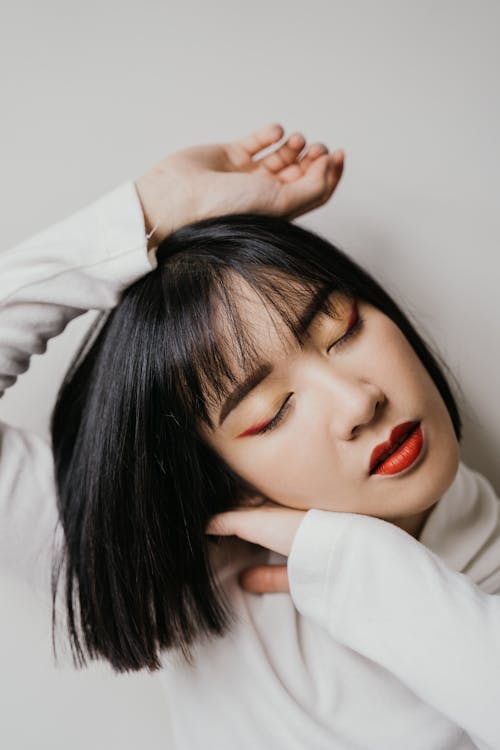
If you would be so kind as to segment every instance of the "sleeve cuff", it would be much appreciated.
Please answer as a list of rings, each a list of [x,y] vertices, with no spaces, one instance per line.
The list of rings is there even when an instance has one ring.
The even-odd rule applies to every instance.
[[[136,248],[141,250],[151,268],[152,264],[147,249],[147,239],[143,211],[133,180],[129,180],[100,197],[97,203],[100,225],[101,243],[107,257],[111,258]]]
[[[296,607],[303,615],[318,618],[323,618],[323,609],[327,605],[332,563],[336,544],[341,535],[345,535],[354,521],[353,514],[310,509],[306,514],[294,537],[287,564],[290,593]]]

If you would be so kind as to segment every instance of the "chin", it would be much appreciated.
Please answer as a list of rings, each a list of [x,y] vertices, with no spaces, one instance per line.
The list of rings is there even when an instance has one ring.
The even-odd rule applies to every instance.
[[[408,475],[407,479],[412,484],[407,484],[402,491],[397,493],[397,511],[391,513],[386,510],[384,516],[385,520],[396,521],[410,518],[426,511],[433,507],[451,485],[456,476],[460,461],[460,454],[459,445],[454,437],[453,441],[446,441],[446,445],[440,451],[428,454],[412,476]]]
[[[449,489],[455,478],[457,473],[460,461],[460,453],[459,444],[454,436],[452,440],[447,442],[443,449],[433,456],[434,460],[429,463],[425,478],[422,475],[421,482],[421,488],[422,492],[420,504],[412,512],[416,513],[425,511],[437,503],[445,492]]]
[[[460,447],[458,442],[455,438],[447,449],[441,464],[441,469],[439,479],[440,486],[438,492],[438,498],[449,488],[456,476],[460,462]]]

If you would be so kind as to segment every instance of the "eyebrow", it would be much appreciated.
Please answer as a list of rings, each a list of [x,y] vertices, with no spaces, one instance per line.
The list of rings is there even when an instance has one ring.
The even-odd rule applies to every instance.
[[[218,426],[220,427],[231,411],[235,409],[244,398],[265,379],[273,372],[274,368],[273,364],[269,362],[263,362],[230,392],[224,401],[221,408],[219,417]],[[333,292],[331,288],[327,287],[320,290],[312,299],[306,307],[300,318],[298,325],[298,329],[299,337],[302,337],[319,314],[324,311],[328,299]]]

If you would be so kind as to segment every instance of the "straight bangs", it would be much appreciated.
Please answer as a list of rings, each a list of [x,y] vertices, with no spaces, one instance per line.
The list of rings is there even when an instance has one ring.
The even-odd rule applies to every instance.
[[[457,438],[461,439],[461,422],[457,404],[437,357],[396,302],[368,272],[332,243],[286,220],[268,216],[236,215],[203,220],[177,230],[161,242],[157,250],[157,267],[123,291],[120,299],[83,343],[60,388],[50,421],[59,519],[63,532],[63,546],[55,551],[52,585],[53,603],[53,648],[57,615],[56,598],[60,577],[63,586],[65,619],[75,666],[85,665],[89,659],[104,659],[118,672],[161,669],[164,650],[193,664],[199,642],[227,635],[237,617],[216,569],[206,525],[213,515],[233,508],[251,489],[203,439],[202,421],[213,430],[211,415],[244,376],[260,364],[269,343],[259,331],[260,312],[267,313],[285,347],[300,345],[314,316],[320,312],[337,318],[339,296],[366,302],[380,310],[399,327],[426,368],[448,408]],[[257,301],[258,316],[247,301]]]
[[[178,403],[186,404],[188,421],[193,425],[202,421],[211,429],[215,427],[211,416],[237,384],[263,363],[262,340],[255,331],[249,316],[242,313],[241,300],[245,293],[240,287],[254,293],[263,306],[284,342],[287,335],[300,346],[312,317],[320,313],[336,318],[340,316],[336,302],[338,292],[353,298],[354,293],[345,283],[302,265],[300,270],[292,268],[288,257],[279,258],[275,247],[272,265],[269,257],[271,249],[267,246],[260,258],[244,259],[238,264],[232,256],[230,264],[215,262],[213,257],[193,258],[192,247],[189,255],[173,257],[164,264],[162,282],[166,305],[165,318],[169,329],[167,338],[173,349],[168,360],[172,369],[172,378],[178,389]]]

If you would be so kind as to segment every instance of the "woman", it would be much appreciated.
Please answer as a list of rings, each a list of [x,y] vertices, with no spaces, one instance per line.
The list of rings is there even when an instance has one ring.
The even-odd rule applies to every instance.
[[[6,521],[25,531],[31,553],[12,550],[14,564],[33,564],[30,522],[27,493],[35,491],[27,472],[27,456],[36,456],[33,469],[47,496],[57,494],[64,536],[59,539],[60,565],[53,582],[66,562],[64,606],[76,659],[103,656],[118,670],[158,667],[168,695],[177,746],[319,747],[491,747],[500,736],[496,718],[498,643],[499,599],[498,501],[487,481],[459,463],[460,420],[450,389],[434,357],[395,303],[362,269],[322,239],[278,219],[236,216],[177,228],[194,219],[241,206],[199,206],[212,194],[206,172],[195,218],[177,205],[178,220],[165,224],[153,272],[146,277],[137,215],[129,189],[125,216],[108,221],[126,195],[116,193],[95,210],[111,244],[122,230],[131,250],[117,254],[120,243],[98,248],[79,270],[74,258],[68,273],[77,283],[73,290],[56,275],[32,277],[23,264],[30,255],[47,260],[32,241],[6,258],[6,268],[26,285],[10,293],[4,312],[12,330],[12,349],[43,350],[36,338],[25,345],[27,329],[36,337],[35,316],[21,317],[22,306],[44,310],[44,337],[55,334],[82,304],[111,309],[126,286],[122,299],[84,346],[60,393],[52,424],[57,489],[50,486],[51,454],[36,438],[6,427],[4,441]],[[292,214],[330,196],[342,166],[317,147],[303,166],[289,143],[279,172],[287,188],[322,170],[322,193],[277,213]],[[252,597],[239,590],[235,579],[245,565],[279,561],[287,554],[291,596]],[[136,183],[148,229],[159,223],[154,173]],[[214,513],[256,502],[263,507],[234,509],[213,519],[207,531],[243,537],[211,550],[204,545],[205,524]],[[95,229],[88,211],[58,229],[59,238]],[[486,694],[472,706],[473,689],[454,685],[463,678],[481,678]],[[472,533],[462,525],[480,509],[482,519]],[[402,447],[386,459],[388,431]],[[443,538],[442,557],[471,576],[456,572],[435,554]],[[176,156],[167,175],[183,172]],[[55,518],[45,501],[46,529]],[[450,675],[458,660],[462,673]],[[10,359],[19,372],[20,356]],[[176,179],[176,201],[183,196]],[[323,171],[334,162],[331,178]],[[472,654],[469,639],[479,640]]]

